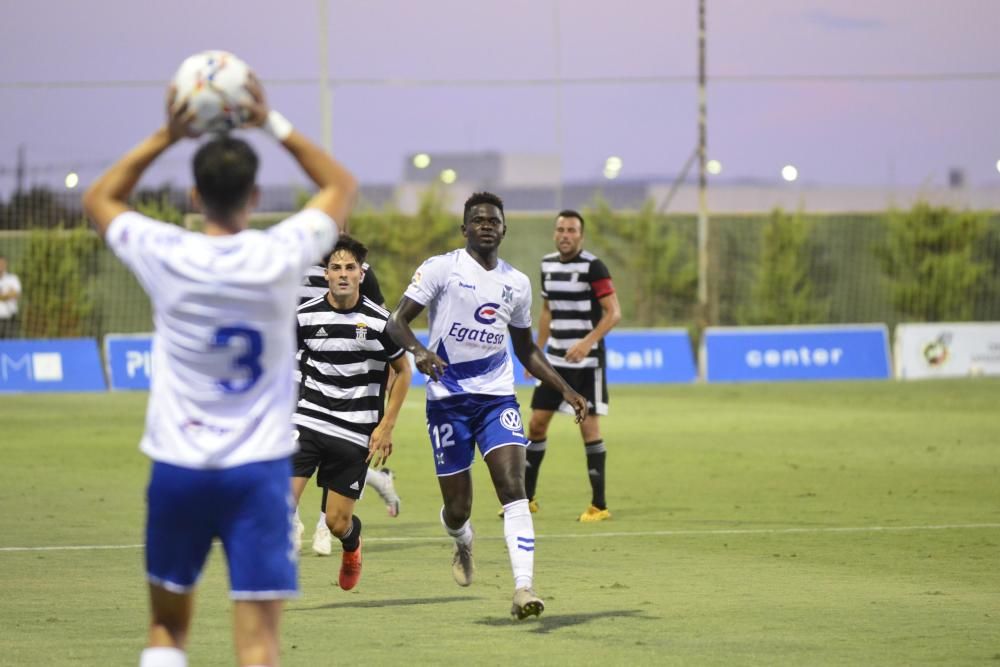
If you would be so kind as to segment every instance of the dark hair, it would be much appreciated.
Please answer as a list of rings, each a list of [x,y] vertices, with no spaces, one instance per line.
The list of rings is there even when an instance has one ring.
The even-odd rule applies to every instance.
[[[584,230],[585,222],[584,218],[578,211],[570,209],[564,209],[557,214],[557,219],[561,217],[570,217],[578,219],[580,221],[581,231],[581,235]]]
[[[323,258],[323,265],[328,266],[331,256],[340,251],[345,251],[351,254],[355,259],[359,265],[363,265],[366,260],[369,251],[367,247],[357,239],[347,235],[343,235],[339,237],[337,242],[331,251]]]
[[[502,217],[504,214],[503,203],[499,196],[489,192],[484,192],[473,193],[466,201],[464,205],[463,219],[463,223],[467,221],[469,211],[475,206],[482,204],[487,204],[496,206],[500,210]]]
[[[259,161],[255,152],[245,141],[227,135],[212,139],[200,146],[193,159],[193,167],[195,184],[204,206],[206,216],[226,219],[246,204],[254,188]]]

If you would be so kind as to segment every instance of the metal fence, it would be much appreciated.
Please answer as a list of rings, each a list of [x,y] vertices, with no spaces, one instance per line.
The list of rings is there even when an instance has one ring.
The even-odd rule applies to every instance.
[[[658,216],[652,210],[623,212],[595,206],[587,214],[587,247],[603,258],[611,270],[623,309],[622,326],[685,326],[697,331],[704,324],[773,324],[885,322],[950,320],[1000,321],[1000,219],[993,214],[950,213],[926,229],[909,229],[902,217],[913,213],[811,215],[782,213],[716,216],[711,219],[710,310],[703,316],[697,309],[694,277],[695,223],[693,216]],[[84,225],[73,203],[41,198],[3,206],[3,214],[23,229],[0,231],[0,253],[23,282],[18,335],[29,337],[71,337],[149,331],[152,327],[149,301],[131,274]],[[352,219],[352,232],[372,247],[372,260],[390,306],[395,304],[420,258],[463,245],[456,216],[442,211],[444,235],[439,232],[426,248],[409,247],[404,257],[383,236],[400,226],[416,230],[429,223],[419,217],[370,209]],[[552,219],[548,216],[511,214],[501,256],[529,275],[537,290],[539,259],[552,248]],[[185,219],[183,194],[159,192],[160,202],[179,223]],[[259,218],[266,226],[281,214]],[[975,216],[974,224],[963,221],[962,216]],[[387,225],[389,214],[397,221]]]

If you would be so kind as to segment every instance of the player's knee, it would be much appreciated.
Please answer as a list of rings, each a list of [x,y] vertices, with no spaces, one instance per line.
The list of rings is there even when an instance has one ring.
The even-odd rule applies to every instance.
[[[586,443],[602,439],[601,438],[600,425],[596,415],[589,415],[580,425],[581,435]]]
[[[548,420],[533,414],[529,422],[528,436],[529,440],[543,440],[547,434]]]
[[[154,610],[150,624],[149,633],[149,645],[154,646],[171,646],[184,649],[186,642],[189,624],[189,619],[170,614],[159,614]]]
[[[498,499],[502,505],[519,500],[526,499],[525,485],[523,476],[513,475],[509,475],[498,481],[496,488]]]
[[[326,515],[326,523],[332,534],[338,537],[342,537],[347,531],[351,524],[351,514],[340,512],[328,512]]]
[[[463,498],[451,498],[445,501],[444,508],[445,518],[450,525],[456,525],[464,523],[471,515],[471,498]]]

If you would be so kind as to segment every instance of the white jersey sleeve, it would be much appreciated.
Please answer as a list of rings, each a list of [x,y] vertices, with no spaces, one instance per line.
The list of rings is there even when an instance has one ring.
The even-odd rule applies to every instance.
[[[447,283],[447,279],[452,269],[452,263],[446,260],[450,255],[442,255],[432,257],[424,261],[414,274],[403,295],[423,306],[426,306],[435,300],[441,293]]]
[[[532,302],[532,293],[530,281],[521,273],[518,287],[521,289],[516,290],[517,298],[513,304],[509,325],[518,328],[531,328],[532,324],[531,310]]]
[[[134,211],[127,211],[115,217],[110,224],[106,236],[106,242],[115,255],[131,270],[149,295],[153,283],[165,257],[180,245],[185,230],[177,226],[155,220]]]
[[[307,269],[321,260],[337,241],[338,235],[336,224],[326,213],[318,209],[305,209],[268,229],[267,234],[275,241],[297,257],[295,261],[301,268],[301,272],[305,273]]]

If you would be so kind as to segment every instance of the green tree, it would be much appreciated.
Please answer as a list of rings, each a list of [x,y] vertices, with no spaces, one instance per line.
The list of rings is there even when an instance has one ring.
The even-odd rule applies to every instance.
[[[9,230],[17,229],[56,228],[75,217],[66,206],[70,199],[64,192],[59,195],[45,187],[35,187],[25,192],[15,193],[7,203],[0,202],[0,229]]]
[[[133,200],[135,208],[139,213],[160,221],[182,226],[184,221],[184,214],[176,204],[169,188],[164,187],[156,190],[144,190],[137,193]]]
[[[988,229],[985,215],[971,211],[957,212],[945,207],[935,207],[921,201],[908,211],[891,210],[888,217],[886,242],[875,250],[889,281],[893,306],[903,319],[932,322],[972,320],[977,295],[981,292],[989,265],[977,256],[977,250],[987,237]]]
[[[623,311],[628,313],[629,320],[640,326],[653,326],[691,321],[696,304],[697,272],[693,221],[670,219],[656,213],[653,202],[649,201],[636,213],[622,214],[613,211],[606,200],[599,198],[584,213],[586,220],[585,234],[593,241],[599,252],[627,269],[622,276],[615,276],[616,283],[628,289],[618,291]]]
[[[828,303],[817,295],[810,273],[810,267],[813,250],[809,239],[810,225],[801,214],[789,214],[780,209],[775,209],[763,228],[761,240],[761,249],[754,282],[751,290],[752,302],[744,308],[743,322],[756,325],[804,324],[823,322],[829,309]]]
[[[21,335],[27,338],[64,338],[96,335],[96,329],[94,285],[100,241],[90,229],[81,224],[68,229],[61,227],[55,229],[37,228],[31,230],[25,251],[20,263],[23,292],[23,317]]]
[[[460,217],[448,211],[446,193],[440,188],[430,188],[421,198],[418,210],[414,215],[404,214],[394,206],[388,206],[381,210],[360,210],[353,213],[350,220],[349,231],[365,244],[370,250],[383,293],[389,306],[393,307],[401,296],[417,267],[428,257],[448,251],[462,245],[459,229],[461,222]]]

